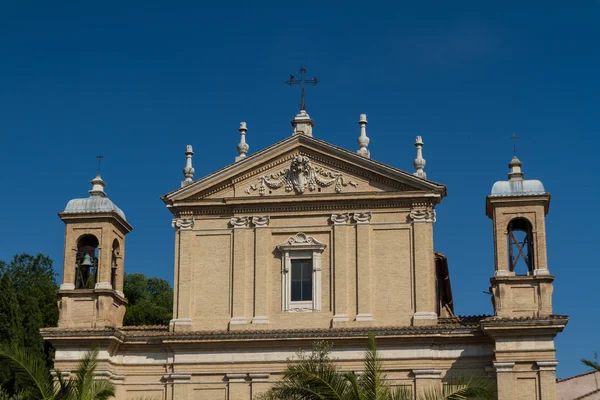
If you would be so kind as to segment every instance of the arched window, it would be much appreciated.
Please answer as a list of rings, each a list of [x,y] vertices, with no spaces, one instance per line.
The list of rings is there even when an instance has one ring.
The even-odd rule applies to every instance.
[[[519,269],[524,265],[528,275],[534,272],[534,255],[532,225],[526,218],[517,218],[510,221],[508,225],[508,237],[509,263],[510,271],[514,272]]]
[[[117,276],[118,266],[120,255],[120,247],[119,243],[117,239],[115,239],[112,246],[111,265],[111,285],[113,289],[117,290]]]
[[[75,289],[93,289],[95,286],[97,278],[98,260],[98,251],[99,241],[94,235],[88,234],[79,238],[77,245],[75,284]]]

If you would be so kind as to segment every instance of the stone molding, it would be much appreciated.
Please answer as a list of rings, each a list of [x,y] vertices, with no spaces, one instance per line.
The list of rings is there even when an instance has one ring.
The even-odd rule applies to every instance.
[[[245,317],[232,317],[230,320],[230,324],[233,325],[240,325],[247,324],[248,322]]]
[[[193,218],[174,218],[172,221],[172,227],[179,230],[189,230],[193,229],[194,225],[194,221]]]
[[[267,316],[256,316],[251,320],[252,324],[268,324],[269,322],[269,320]]]
[[[368,314],[366,313],[360,314],[360,313],[356,315],[355,321],[360,322],[372,321],[373,319],[373,318],[372,314]]]
[[[537,366],[540,371],[556,371],[556,367],[558,363],[557,361],[536,361]]]
[[[225,376],[230,383],[237,383],[246,382],[247,373],[226,373]]]
[[[164,374],[163,376],[163,380],[169,383],[188,384],[190,383],[192,375],[191,373],[183,373],[177,372],[179,373],[174,373]]]
[[[270,376],[270,372],[259,372],[255,373],[249,373],[248,375],[251,381],[254,382],[267,382]]]
[[[62,283],[59,288],[59,290],[75,290],[75,285],[72,283]]]
[[[515,365],[515,362],[493,362],[493,364],[495,368],[497,373],[501,373],[512,372]]]
[[[253,191],[258,190],[260,196],[264,196],[269,188],[275,190],[284,187],[286,192],[294,192],[301,195],[307,191],[315,191],[319,187],[328,187],[334,185],[335,193],[342,193],[342,188],[350,185],[357,188],[358,183],[346,179],[342,173],[331,171],[319,166],[314,167],[309,157],[301,155],[298,155],[292,158],[289,167],[278,172],[261,176],[256,184],[250,185],[245,189],[245,193],[249,194]]]
[[[440,369],[414,369],[410,372],[412,372],[416,380],[417,379],[441,379],[442,370]]]

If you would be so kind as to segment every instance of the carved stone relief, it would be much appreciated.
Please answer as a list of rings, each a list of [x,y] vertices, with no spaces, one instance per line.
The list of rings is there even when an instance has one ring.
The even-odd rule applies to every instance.
[[[372,215],[371,212],[356,212],[358,213],[353,213],[352,218],[352,219],[355,223],[360,224],[369,223],[371,219]]]
[[[247,216],[237,217],[233,216],[235,217],[231,217],[230,221],[230,225],[234,228],[247,228],[249,224],[249,219]]]
[[[268,216],[253,216],[255,217],[251,217],[251,221],[254,226],[257,227],[266,227],[268,226],[270,221],[270,217]]]
[[[414,209],[414,208],[410,210],[409,219],[413,222],[427,222],[432,223],[436,221],[436,214],[435,210],[432,209],[428,210],[424,210]]]
[[[172,227],[177,229],[186,230],[190,230],[193,228],[194,224],[194,220],[191,218],[176,218],[172,220]]]
[[[342,192],[342,188],[350,185],[357,188],[358,183],[348,180],[340,173],[327,170],[321,167],[314,167],[308,157],[299,155],[292,159],[289,167],[273,174],[269,174],[259,177],[257,183],[246,188],[245,193],[249,194],[253,191],[257,190],[261,196],[266,194],[267,189],[277,189],[284,187],[286,192],[294,192],[301,195],[307,191],[315,191],[319,187],[327,187],[334,185],[336,194]]]
[[[349,219],[349,214],[347,213],[343,214],[332,214],[330,218],[331,222],[335,225],[343,225],[347,223]]]

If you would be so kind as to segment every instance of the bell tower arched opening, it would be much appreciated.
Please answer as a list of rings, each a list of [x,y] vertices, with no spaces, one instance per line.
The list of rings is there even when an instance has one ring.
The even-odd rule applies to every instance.
[[[519,275],[532,275],[535,268],[534,261],[534,250],[533,231],[532,224],[525,218],[515,218],[509,222],[507,229],[507,236],[509,271]]]
[[[98,271],[98,250],[99,242],[95,235],[89,234],[85,234],[78,239],[77,244],[76,266],[75,281],[75,289],[93,289],[97,281]]]
[[[120,262],[121,257],[120,253],[121,249],[120,250],[120,245],[117,239],[113,240],[111,255],[111,285],[113,289],[117,289],[117,279],[119,274],[118,270]]]

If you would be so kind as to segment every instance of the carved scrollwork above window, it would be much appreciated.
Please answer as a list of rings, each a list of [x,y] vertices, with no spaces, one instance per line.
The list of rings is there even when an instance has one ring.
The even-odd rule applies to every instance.
[[[356,188],[359,184],[345,178],[342,173],[330,171],[322,167],[314,167],[308,157],[299,155],[291,160],[290,167],[275,173],[264,175],[258,178],[258,182],[246,188],[245,193],[249,194],[253,191],[258,190],[260,196],[266,195],[267,189],[275,190],[284,187],[286,192],[294,192],[301,195],[307,191],[314,191],[321,187],[328,187],[333,185],[336,193],[342,192],[342,188],[350,185]]]

